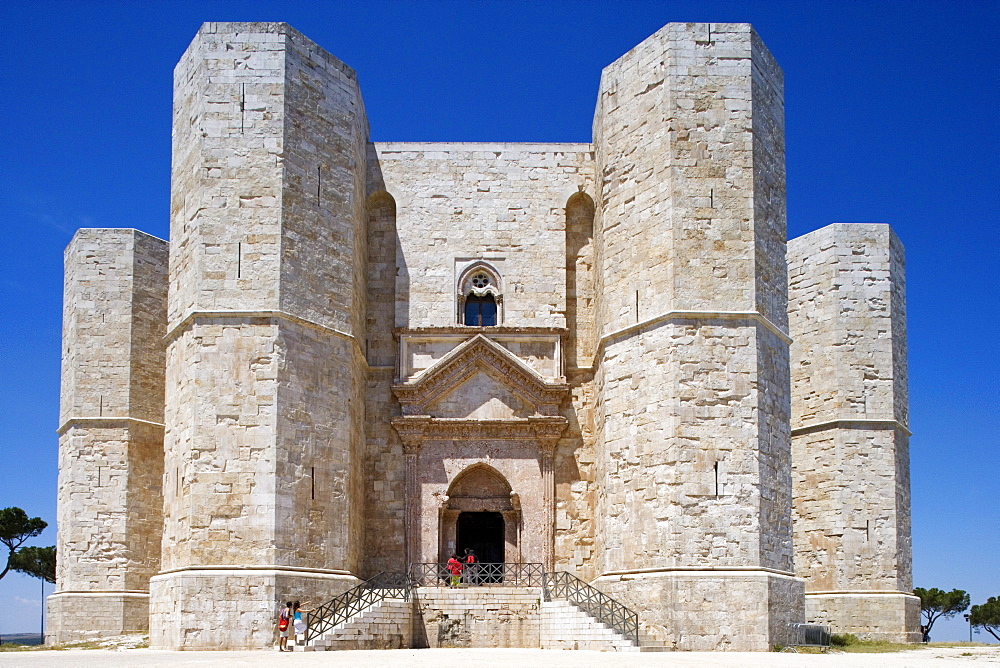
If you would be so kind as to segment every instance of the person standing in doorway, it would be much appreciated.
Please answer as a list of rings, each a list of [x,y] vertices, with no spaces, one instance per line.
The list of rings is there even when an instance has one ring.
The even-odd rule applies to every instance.
[[[462,576],[463,565],[459,558],[457,553],[452,553],[452,554],[447,563],[447,568],[450,574],[450,587],[456,587],[460,585]]]
[[[477,560],[474,551],[470,548],[466,548],[465,553],[465,579],[467,584],[476,586],[478,578],[478,569]]]

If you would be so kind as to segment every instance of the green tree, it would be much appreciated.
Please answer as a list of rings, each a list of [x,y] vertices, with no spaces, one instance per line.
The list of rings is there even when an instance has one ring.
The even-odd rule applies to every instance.
[[[10,560],[10,569],[40,578],[54,585],[56,574],[56,549],[54,545],[47,547],[24,547],[18,550]]]
[[[970,603],[970,598],[968,593],[962,590],[954,589],[949,593],[936,588],[927,589],[914,588],[913,593],[921,599],[921,611],[925,621],[925,633],[929,634],[932,627],[936,620],[942,617],[949,618],[967,609]]]
[[[0,509],[0,542],[8,548],[8,553],[5,565],[0,575],[0,580],[12,569],[15,554],[25,541],[40,534],[48,525],[40,518],[29,518],[23,509],[15,507]]]
[[[1000,642],[1000,597],[990,597],[985,604],[972,606],[970,613],[970,624],[977,629],[984,629]]]

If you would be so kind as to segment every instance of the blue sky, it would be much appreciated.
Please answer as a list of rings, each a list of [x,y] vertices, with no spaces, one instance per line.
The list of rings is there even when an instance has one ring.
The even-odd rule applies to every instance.
[[[907,247],[914,578],[916,586],[967,589],[976,603],[1000,594],[1000,490],[997,338],[1000,273],[1000,130],[1000,54],[995,42],[1000,2],[538,2],[534,3],[298,2],[47,3],[7,1],[0,6],[4,26],[0,159],[0,316],[5,374],[0,390],[0,507],[17,505],[51,523],[36,544],[55,543],[62,251],[78,227],[134,227],[166,239],[168,226],[172,68],[202,21],[287,21],[358,71],[374,140],[589,142],[599,71],[668,21],[752,22],[785,71],[789,236],[794,237],[833,222],[888,222]],[[0,581],[0,634],[38,629],[39,582],[13,573]],[[961,618],[937,626],[934,640],[969,638]]]

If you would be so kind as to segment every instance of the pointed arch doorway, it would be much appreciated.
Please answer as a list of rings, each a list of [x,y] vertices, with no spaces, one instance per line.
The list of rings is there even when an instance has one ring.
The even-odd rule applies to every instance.
[[[506,561],[520,561],[520,515],[518,499],[502,474],[486,464],[474,464],[459,474],[449,488],[446,501],[441,510],[439,535],[441,539],[440,556],[443,562],[453,551],[463,556],[466,549],[472,549],[476,553],[478,561],[484,563],[502,563]]]

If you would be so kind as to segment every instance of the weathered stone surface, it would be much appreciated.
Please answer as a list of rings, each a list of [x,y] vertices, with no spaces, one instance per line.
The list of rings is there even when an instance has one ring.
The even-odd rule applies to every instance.
[[[52,599],[53,633],[68,638],[92,610],[107,611],[107,627],[132,628],[149,595],[151,645],[166,648],[246,648],[272,645],[277,604],[290,599],[321,601],[380,571],[404,571],[411,562],[438,562],[474,539],[497,560],[538,563],[592,581],[639,612],[644,637],[677,649],[765,649],[788,639],[788,624],[808,619],[898,639],[915,630],[910,583],[905,338],[901,247],[885,226],[837,225],[793,241],[786,259],[783,81],[781,71],[750,25],[669,24],[603,71],[591,144],[372,143],[355,72],[284,23],[204,24],[176,69],[169,272],[164,243],[123,230],[81,230],[67,252],[60,476],[60,589]],[[417,603],[426,626],[413,638],[377,614],[333,646],[580,646],[622,649],[618,640],[591,638],[579,618],[544,624],[537,600],[511,604],[487,592],[429,592]]]
[[[788,598],[766,596],[772,570],[794,584],[790,507],[788,365],[786,310],[782,73],[747,24],[705,24],[670,24],[604,70],[594,126],[598,170],[604,176],[597,219],[601,341],[599,347],[597,431],[599,582],[620,577],[613,590],[638,605],[643,625],[663,629],[663,614],[671,615],[669,627],[682,648],[764,649],[783,639],[782,633],[772,637],[768,619],[788,613]],[[644,572],[725,567],[756,570],[756,592],[742,592],[761,606],[748,617],[733,612],[739,586],[726,580],[689,579],[679,574],[647,582]],[[668,581],[676,597],[665,604],[657,587]],[[726,634],[723,618],[742,625],[737,633]],[[692,599],[698,606],[679,614]],[[705,595],[716,586],[726,594]]]
[[[918,641],[918,601],[912,596],[911,553],[904,262],[902,245],[886,224],[834,224],[789,242],[790,322],[793,339],[792,396],[793,467],[795,487],[796,572],[806,579],[808,620],[831,625],[836,631],[896,640]]]
[[[94,632],[123,633],[148,629],[148,579],[159,570],[162,524],[163,418],[167,243],[133,229],[79,230],[65,252],[64,339],[59,447],[57,587],[50,599],[51,617],[47,638],[56,642],[75,640]]]

